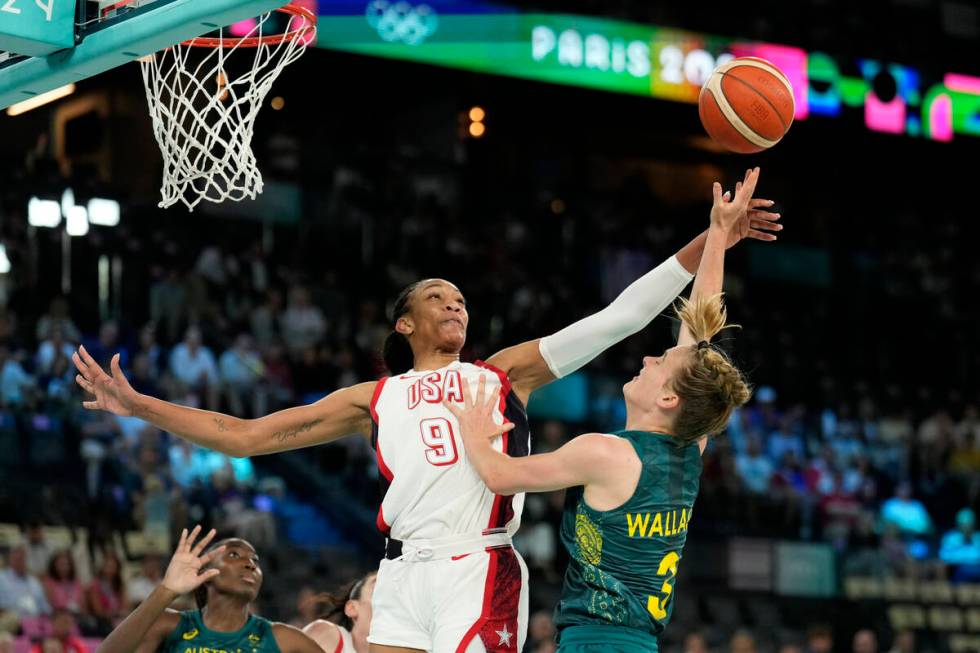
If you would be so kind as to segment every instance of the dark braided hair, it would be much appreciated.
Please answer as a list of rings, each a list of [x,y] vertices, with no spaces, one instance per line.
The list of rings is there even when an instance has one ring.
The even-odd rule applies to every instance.
[[[319,594],[308,600],[313,603],[324,604],[329,609],[318,618],[336,623],[349,631],[353,628],[353,620],[346,614],[345,609],[347,602],[351,600],[361,600],[364,588],[368,581],[377,575],[377,571],[372,571],[359,579],[349,584],[345,590],[337,595],[326,593]]]
[[[386,337],[383,347],[383,359],[388,370],[393,374],[397,374],[410,370],[414,365],[414,356],[407,337],[393,329],[391,333]],[[420,280],[404,288],[396,299],[392,313],[392,327],[396,324],[399,318],[408,312],[410,308],[408,299],[423,281]]]

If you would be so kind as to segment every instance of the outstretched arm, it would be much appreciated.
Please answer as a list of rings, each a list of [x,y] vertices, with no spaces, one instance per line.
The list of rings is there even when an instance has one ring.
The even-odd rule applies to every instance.
[[[644,328],[674,300],[689,282],[698,265],[709,237],[709,232],[704,232],[659,266],[630,285],[606,308],[540,340],[529,341],[501,351],[487,361],[507,373],[519,395],[524,399],[535,389],[582,367],[609,347]],[[772,206],[773,201],[749,197],[736,226],[728,232],[724,247],[731,247],[744,238],[773,241],[777,238],[769,231],[779,231],[782,227],[775,222],[781,216],[764,210]]]
[[[312,404],[283,410],[257,419],[242,419],[220,413],[186,407],[138,393],[132,388],[120,368],[118,354],[111,359],[111,376],[105,372],[84,348],[80,347],[72,357],[77,369],[76,381],[86,392],[95,395],[95,400],[82,403],[87,409],[108,411],[119,415],[136,416],[191,442],[236,457],[242,457],[272,453],[324,443],[352,433],[370,433],[370,404],[376,384],[371,381],[339,390]]]
[[[463,381],[463,405],[457,405],[445,400],[444,405],[456,416],[468,459],[489,489],[496,494],[510,495],[522,492],[545,492],[571,487],[605,482],[620,471],[616,468],[622,459],[621,440],[598,434],[586,434],[577,437],[553,452],[528,456],[510,457],[494,449],[491,442],[498,436],[512,429],[514,424],[496,424],[493,414],[494,407],[499,404],[499,390],[491,394],[490,401],[485,400],[485,381],[482,376],[474,399],[468,381]]]
[[[694,301],[701,297],[708,297],[721,293],[723,285],[726,245],[731,236],[732,231],[738,228],[740,216],[747,210],[759,179],[759,167],[748,171],[743,181],[738,183],[733,197],[727,193],[723,194],[721,186],[717,181],[713,186],[713,204],[711,212],[711,224],[707,232],[706,242],[700,260],[696,279],[691,291],[690,300]],[[691,345],[696,344],[693,336],[682,322],[677,345]]]

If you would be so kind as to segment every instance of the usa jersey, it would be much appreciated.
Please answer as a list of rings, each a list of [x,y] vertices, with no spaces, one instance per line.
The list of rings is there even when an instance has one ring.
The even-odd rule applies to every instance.
[[[512,456],[528,456],[530,443],[527,417],[523,404],[513,391],[506,373],[484,362],[463,363],[457,361],[437,370],[415,371],[384,378],[378,382],[371,404],[372,439],[382,480],[383,499],[377,517],[377,525],[385,535],[398,540],[434,539],[497,529],[513,534],[519,525],[525,495],[497,496],[489,490],[468,461],[456,418],[442,403],[444,399],[457,403],[463,403],[462,382],[467,379],[472,393],[476,393],[481,376],[485,378],[487,396],[501,389],[501,398],[493,413],[498,423],[513,422],[516,427],[493,442],[496,449]]]

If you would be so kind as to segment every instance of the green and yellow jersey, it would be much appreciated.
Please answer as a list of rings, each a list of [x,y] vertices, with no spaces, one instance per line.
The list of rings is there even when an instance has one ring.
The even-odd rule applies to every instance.
[[[561,646],[573,638],[580,642],[583,632],[596,633],[579,627],[616,626],[615,632],[632,634],[645,644],[646,650],[656,651],[656,636],[663,631],[672,613],[675,580],[698,492],[701,469],[700,449],[697,444],[681,445],[671,436],[641,431],[617,431],[614,435],[624,438],[632,444],[642,464],[642,471],[634,493],[622,506],[608,511],[596,511],[584,501],[584,487],[569,488],[559,537],[571,555],[555,620]]]
[[[178,625],[157,649],[159,653],[281,653],[273,633],[272,624],[265,619],[251,614],[242,629],[232,632],[219,632],[208,630],[204,624],[199,610],[181,612]]]

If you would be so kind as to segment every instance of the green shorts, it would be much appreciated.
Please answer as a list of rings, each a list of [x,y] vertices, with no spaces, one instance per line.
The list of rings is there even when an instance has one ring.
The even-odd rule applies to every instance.
[[[656,638],[650,633],[622,626],[602,625],[586,626],[570,626],[560,631],[558,653],[658,653],[658,644]]]

